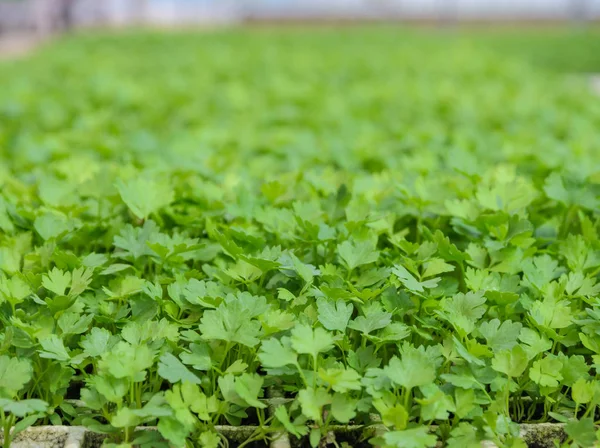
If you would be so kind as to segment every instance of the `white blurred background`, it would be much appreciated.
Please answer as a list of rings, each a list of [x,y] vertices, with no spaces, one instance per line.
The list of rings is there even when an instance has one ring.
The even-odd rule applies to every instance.
[[[198,24],[210,25],[248,21],[319,20],[394,20],[443,22],[456,21],[562,21],[566,20],[583,21],[592,21],[600,18],[600,0],[0,0],[0,34],[18,30],[32,30],[42,35],[66,28],[98,26],[127,26],[139,24],[163,26],[176,26]]]

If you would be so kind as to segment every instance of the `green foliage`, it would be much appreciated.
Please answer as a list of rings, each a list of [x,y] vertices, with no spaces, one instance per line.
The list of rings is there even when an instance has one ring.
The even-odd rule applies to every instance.
[[[247,442],[266,442],[282,429],[319,447],[326,444],[332,424],[364,424],[377,414],[388,430],[372,440],[380,447],[476,447],[485,439],[506,447],[519,447],[517,422],[565,421],[569,446],[589,446],[595,442],[600,390],[600,153],[597,149],[600,109],[583,85],[529,65],[508,52],[493,52],[464,36],[431,37],[385,28],[377,30],[291,31],[77,37],[59,42],[31,58],[0,65],[0,418],[5,435],[35,423],[84,425],[122,446],[222,446],[216,426],[253,424],[257,429]],[[264,400],[270,387],[280,388],[291,401],[271,415]],[[158,441],[134,428],[156,424]]]

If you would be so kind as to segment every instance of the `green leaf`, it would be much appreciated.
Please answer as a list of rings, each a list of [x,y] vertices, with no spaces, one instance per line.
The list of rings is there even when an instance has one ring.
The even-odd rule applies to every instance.
[[[349,323],[348,327],[356,330],[366,335],[372,333],[373,331],[387,327],[391,322],[392,314],[387,312],[379,311],[375,311],[363,316],[359,316]]]
[[[131,409],[125,407],[116,411],[110,420],[110,424],[115,427],[120,428],[133,427],[137,426],[141,423],[142,419],[135,414]]]
[[[447,444],[447,448],[481,448],[482,443],[477,434],[476,428],[465,422],[461,422],[458,426],[453,429],[450,434],[451,436]]]
[[[93,269],[76,268],[72,271],[71,278],[71,287],[69,293],[69,295],[74,297],[78,296],[84,292],[88,288],[92,281]]]
[[[400,350],[400,358],[393,356],[388,365],[384,370],[386,375],[390,378],[393,383],[408,389],[429,384],[435,380],[436,374],[436,366],[434,361],[425,351],[423,347],[416,348],[408,344],[404,344]]]
[[[424,397],[416,401],[421,405],[420,414],[423,421],[442,420],[447,420],[450,412],[455,412],[456,410],[454,403],[451,396],[447,395],[437,386],[432,383],[419,387]]]
[[[121,180],[117,181],[116,186],[122,200],[139,219],[145,219],[152,213],[157,211],[170,204],[174,199],[173,191],[168,183],[164,181],[157,181],[150,178],[146,175],[142,174],[126,182]]]
[[[588,378],[590,367],[583,356],[577,355],[568,356],[559,352],[558,357],[559,361],[563,364],[560,372],[563,377],[561,383],[566,386],[572,387],[576,381],[581,378]]]
[[[10,413],[17,417],[24,417],[30,414],[46,412],[48,408],[48,403],[42,400],[36,399],[28,399],[16,401],[0,398],[0,408],[5,412]]]
[[[14,440],[16,435],[23,431],[29,427],[35,424],[37,421],[45,416],[43,413],[35,413],[29,416],[22,418],[13,426],[11,434]]]
[[[20,275],[16,275],[10,278],[4,278],[0,277],[0,304],[3,299],[14,305],[17,305],[23,302],[26,298],[32,294],[31,288]]]
[[[413,292],[420,293],[424,293],[425,288],[430,289],[435,288],[438,284],[441,278],[435,278],[421,282],[419,281],[402,266],[396,264],[392,271],[397,277],[404,286],[409,290]]]
[[[499,319],[493,319],[490,321],[481,323],[479,327],[479,331],[486,339],[488,344],[493,351],[510,350],[517,344],[517,339],[522,328],[522,324],[508,320],[501,323]]]
[[[318,272],[312,265],[303,262],[297,257],[293,253],[289,253],[288,255],[292,263],[292,269],[303,279],[306,284],[312,284],[314,277]]]
[[[346,394],[340,393],[335,393],[332,400],[331,405],[331,412],[336,421],[343,423],[347,423],[351,421],[356,415],[356,410],[355,410],[358,400],[353,399]]]
[[[562,204],[570,205],[571,202],[569,193],[564,186],[563,181],[559,173],[555,172],[552,173],[546,178],[544,186],[544,191],[549,198],[564,203]]]
[[[192,432],[192,428],[182,424],[178,418],[174,417],[161,417],[158,423],[157,428],[161,435],[175,446],[179,446],[181,447],[185,446],[188,435]]]
[[[207,397],[198,386],[188,382],[184,382],[181,386],[181,395],[184,401],[189,407],[189,409],[195,413],[200,420],[207,422],[211,421],[215,413],[219,412],[219,403],[215,396]]]
[[[103,328],[93,327],[89,333],[81,340],[80,345],[83,348],[85,355],[93,358],[101,356],[106,351],[110,348],[111,332]]]
[[[397,430],[402,430],[406,428],[410,417],[404,406],[396,402],[395,396],[392,400],[389,395],[373,400],[373,405],[380,415],[381,415],[382,423],[388,427],[392,427]]]
[[[354,307],[351,303],[346,304],[342,299],[335,302],[322,298],[317,299],[318,318],[322,325],[328,330],[333,331],[337,330],[343,332],[346,330],[349,321],[352,315]]]
[[[265,367],[276,368],[284,367],[287,365],[292,365],[297,363],[297,357],[291,348],[291,343],[290,338],[284,337],[280,340],[273,338],[263,341],[258,356],[260,360]]]
[[[40,344],[43,350],[38,351],[39,355],[43,358],[54,359],[59,361],[66,362],[70,361],[71,357],[69,353],[65,347],[62,339],[56,335],[52,335],[44,339],[40,340]]]
[[[235,392],[249,405],[258,408],[263,409],[267,407],[264,403],[261,402],[257,399],[261,392],[263,383],[263,378],[256,374],[245,373],[235,379]]]
[[[591,418],[582,418],[584,419],[570,421],[565,426],[565,431],[571,439],[581,447],[592,447],[597,441],[596,431],[593,419]]]
[[[107,400],[113,403],[121,403],[123,398],[129,390],[129,381],[125,378],[115,378],[108,375],[100,376],[96,375],[91,377],[87,384],[91,387],[94,387],[98,393]],[[88,398],[94,398],[90,393]],[[82,399],[84,396],[82,393]]]
[[[426,269],[422,276],[424,278],[433,277],[443,273],[450,272],[454,271],[454,266],[446,262],[442,259],[438,258],[432,258],[425,263]]]
[[[213,363],[209,346],[205,343],[190,343],[189,348],[190,352],[184,352],[179,355],[180,359],[184,364],[191,365],[194,369],[202,371],[207,371],[211,369]]]
[[[85,315],[83,316],[77,313],[66,312],[60,316],[57,323],[60,328],[64,334],[80,334],[85,333],[93,321],[94,315]]]
[[[529,328],[523,328],[519,335],[519,340],[525,344],[524,348],[527,353],[529,359],[533,359],[537,355],[546,351],[550,350],[552,347],[552,342],[544,336],[537,333],[536,331]]]
[[[173,384],[179,382],[188,382],[194,384],[200,384],[200,379],[186,368],[175,356],[170,353],[164,353],[160,358],[158,366],[158,374],[163,378]]]
[[[530,314],[534,321],[540,326],[555,329],[565,328],[571,325],[573,320],[570,303],[566,300],[561,300],[548,294],[542,301],[535,301],[531,307]]]
[[[454,400],[456,409],[454,411],[458,417],[463,419],[469,417],[474,411],[478,411],[480,409],[478,405],[474,390],[471,388],[467,389],[463,389],[457,388],[454,392],[455,400]]]
[[[351,390],[361,390],[360,376],[356,371],[350,368],[342,369],[334,368],[326,369],[319,369],[319,378],[323,381],[335,391],[338,392],[345,393]]]
[[[337,246],[337,250],[340,257],[347,269],[351,271],[360,266],[376,262],[379,257],[379,253],[372,242],[368,240],[364,241],[356,242],[345,241]]]
[[[144,380],[146,376],[146,370],[150,368],[154,362],[154,355],[148,346],[144,345],[136,346],[126,342],[122,341],[112,347],[110,351],[104,353],[98,365],[101,371],[105,371],[109,373],[117,379],[128,378],[135,382],[139,382]]]
[[[278,333],[292,328],[295,324],[296,316],[290,312],[280,310],[276,310],[272,308],[259,317],[262,327],[265,336]]]
[[[324,388],[309,388],[298,391],[298,400],[302,408],[302,412],[307,418],[318,422],[322,421],[322,417],[323,407],[331,403],[333,398]]]
[[[152,256],[154,253],[147,244],[152,241],[152,237],[159,233],[159,229],[156,223],[152,220],[146,220],[142,227],[135,227],[128,225],[122,228],[120,233],[114,237],[114,247],[121,249],[114,254],[119,258],[129,260],[136,260],[145,256]]]
[[[241,373],[242,373],[247,369],[248,365],[240,359],[236,359],[232,364],[228,366],[225,372],[226,373],[231,373],[235,375]]]
[[[246,307],[237,299],[227,303],[223,303],[215,310],[211,310],[205,311],[200,323],[199,328],[203,339],[208,340],[221,340],[238,343],[249,347],[253,347],[259,343],[260,327],[260,322],[249,318]]]
[[[334,346],[334,340],[330,333],[320,328],[316,328],[314,329],[307,325],[299,324],[291,331],[291,347],[298,353],[311,355],[315,361],[319,353],[323,353],[331,350]]]
[[[202,448],[218,448],[222,441],[221,437],[215,432],[209,431],[205,431],[200,434],[198,439]]]
[[[278,406],[275,410],[274,414],[278,421],[282,423],[285,429],[288,433],[292,434],[298,438],[300,438],[308,433],[308,427],[304,424],[295,424],[291,421],[285,406]]]
[[[460,342],[455,336],[452,336],[452,342],[457,353],[470,364],[482,366],[486,364],[482,359],[480,359],[475,356],[462,344]]]
[[[493,369],[510,377],[515,378],[520,376],[524,372],[528,365],[528,356],[524,349],[520,345],[516,345],[512,349],[500,351],[495,354],[491,364]]]
[[[43,287],[57,295],[64,295],[66,290],[71,284],[71,272],[64,272],[56,267],[47,274],[43,276],[42,283]]]
[[[468,292],[467,294],[459,293],[448,299],[444,299],[441,303],[441,310],[437,313],[454,326],[460,333],[466,335],[471,333],[476,327],[477,321],[483,316],[487,309],[485,305],[486,299],[482,290],[478,292]]]
[[[41,237],[45,240],[49,240],[65,234],[73,228],[72,224],[64,214],[54,211],[52,212],[46,212],[35,218],[34,223],[34,228]]]
[[[560,271],[558,268],[558,262],[550,257],[547,253],[543,255],[535,257],[531,259],[527,259],[523,261],[522,266],[524,278],[534,287],[540,290],[551,281],[559,275]]]
[[[563,378],[561,374],[562,364],[560,360],[548,357],[543,358],[543,359],[535,361],[529,371],[529,376],[533,381],[541,386],[550,387],[557,387]]]
[[[12,358],[3,354],[0,358],[0,397],[12,398],[31,380],[33,371],[30,360],[26,359]]]
[[[383,434],[383,438],[387,446],[401,448],[431,448],[436,446],[437,440],[436,436],[429,433],[429,429],[424,426],[420,426],[400,431],[390,431]]]
[[[582,377],[573,384],[571,392],[572,398],[576,403],[581,404],[585,404],[591,402],[598,390],[598,387],[596,383],[592,381],[587,381]]]

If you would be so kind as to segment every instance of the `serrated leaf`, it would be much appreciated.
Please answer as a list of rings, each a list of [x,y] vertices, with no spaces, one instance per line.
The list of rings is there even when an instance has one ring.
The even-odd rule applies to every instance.
[[[391,431],[383,434],[383,439],[385,440],[386,446],[401,448],[430,448],[435,447],[437,440],[436,436],[429,433],[429,429],[423,425],[418,427],[399,431]]]
[[[310,354],[315,360],[319,353],[327,352],[332,349],[334,340],[330,333],[320,328],[316,328],[314,329],[306,325],[298,325],[291,331],[291,346],[297,353],[304,354]]]
[[[392,316],[392,314],[387,312],[379,311],[369,313],[365,316],[359,316],[349,323],[348,326],[349,328],[357,330],[366,335],[371,333],[376,330],[384,328],[390,324]]]
[[[33,370],[30,360],[24,359],[12,358],[3,354],[0,358],[0,397],[13,398],[31,379]]]
[[[491,364],[493,369],[510,377],[515,378],[520,376],[524,372],[528,365],[528,357],[526,352],[520,345],[516,345],[510,350],[504,350],[495,354]]]
[[[139,219],[145,219],[152,213],[170,204],[174,200],[173,192],[170,186],[167,182],[154,180],[142,174],[126,182],[120,180],[115,184],[122,200]]]
[[[311,388],[299,390],[298,396],[298,400],[302,408],[302,412],[308,419],[320,422],[322,419],[322,411],[324,406],[330,404],[332,401],[332,397],[325,389],[321,388],[315,389]]]
[[[342,299],[335,302],[322,298],[317,299],[318,317],[319,320],[327,330],[334,331],[336,330],[344,332],[352,315],[354,308],[351,303],[346,304]]]
[[[249,405],[258,408],[263,409],[268,406],[257,399],[262,390],[263,378],[256,374],[245,373],[235,379],[235,392]]]
[[[186,368],[175,356],[170,353],[164,353],[160,358],[158,366],[158,374],[163,378],[173,384],[179,382],[188,382],[194,384],[200,384],[200,379]]]
[[[40,357],[44,358],[53,359],[64,362],[68,362],[71,358],[69,353],[65,347],[62,339],[55,335],[52,335],[44,339],[40,340],[40,344],[43,349],[38,351]]]
[[[441,278],[434,278],[429,280],[423,281],[418,281],[407,269],[400,265],[395,265],[392,271],[397,277],[400,281],[408,290],[418,293],[423,293],[425,290],[425,288],[430,289],[435,288],[438,284]]]
[[[549,387],[557,387],[563,378],[561,372],[562,365],[560,361],[549,357],[542,358],[544,359],[534,361],[529,371],[530,378],[536,383],[542,386]]]
[[[423,347],[416,348],[405,343],[400,350],[400,357],[393,356],[389,364],[384,370],[386,375],[397,385],[409,389],[428,384],[434,381],[436,374],[436,369],[435,362],[425,352]]]
[[[263,341],[258,356],[260,360],[265,367],[278,368],[297,363],[297,357],[291,347],[291,343],[289,338],[285,337],[280,340],[273,338]]]
[[[376,262],[379,257],[379,253],[370,241],[365,241],[355,242],[345,241],[337,247],[338,254],[348,270],[352,270],[359,266]]]
[[[43,276],[42,283],[43,287],[57,295],[64,295],[66,290],[71,284],[71,272],[65,272],[55,267],[47,274]]]
[[[351,421],[356,415],[356,410],[355,410],[358,400],[352,398],[346,394],[340,393],[334,393],[331,404],[331,412],[336,421],[343,423],[347,423]]]

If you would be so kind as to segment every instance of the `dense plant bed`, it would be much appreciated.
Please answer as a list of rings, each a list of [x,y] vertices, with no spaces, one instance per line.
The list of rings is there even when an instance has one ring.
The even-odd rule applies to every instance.
[[[373,443],[383,447],[480,447],[483,440],[504,447],[524,447],[519,424],[550,422],[564,423],[565,445],[586,447],[595,444],[600,390],[597,375],[600,352],[599,252],[600,102],[590,94],[586,82],[543,71],[505,52],[501,55],[460,37],[425,37],[384,28],[379,30],[247,31],[205,35],[82,36],[61,42],[26,60],[0,65],[0,420],[6,434],[35,425],[67,425],[110,436],[104,443],[111,446],[232,446],[218,430],[224,426],[259,428],[252,441],[263,445],[282,432],[316,447],[331,442],[331,428],[369,425],[376,415],[385,429]],[[269,410],[266,390],[278,390],[285,405]],[[151,439],[139,439],[139,426],[156,427]]]

